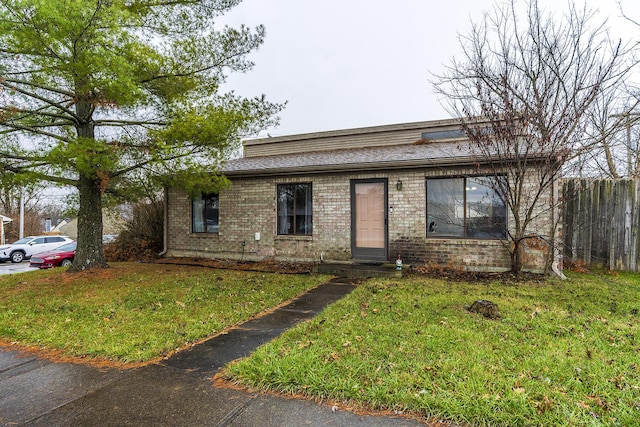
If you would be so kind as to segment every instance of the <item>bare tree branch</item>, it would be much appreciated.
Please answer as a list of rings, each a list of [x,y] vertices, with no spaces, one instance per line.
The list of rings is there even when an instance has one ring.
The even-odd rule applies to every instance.
[[[595,12],[571,5],[563,19],[558,20],[540,8],[537,0],[528,0],[522,16],[516,0],[511,0],[500,5],[479,24],[473,24],[469,35],[460,38],[463,50],[463,60],[454,59],[444,73],[436,78],[435,89],[443,96],[452,115],[462,118],[463,127],[477,152],[477,163],[494,178],[494,187],[508,207],[511,220],[508,249],[512,256],[512,270],[518,272],[522,267],[527,245],[536,238],[544,242],[554,242],[556,226],[551,227],[541,219],[551,217],[559,202],[554,187],[566,162],[583,152],[589,124],[587,119],[597,98],[605,91],[618,85],[630,69],[622,62],[627,51],[621,43],[609,41],[603,22],[594,24]]]

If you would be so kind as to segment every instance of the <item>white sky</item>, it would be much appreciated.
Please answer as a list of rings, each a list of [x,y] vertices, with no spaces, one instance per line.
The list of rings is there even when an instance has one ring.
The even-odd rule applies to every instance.
[[[266,94],[268,99],[275,102],[288,101],[278,127],[267,131],[271,136],[448,118],[446,111],[441,107],[429,81],[432,73],[441,73],[445,65],[460,52],[457,36],[468,34],[471,20],[479,23],[483,12],[493,10],[494,0],[315,0],[246,0],[218,21],[234,26],[245,24],[252,27],[262,23],[266,26],[267,34],[264,45],[250,56],[257,66],[246,74],[232,75],[228,82],[228,88],[248,97]],[[621,18],[617,0],[585,0],[589,8],[598,9],[615,36],[640,41],[640,27],[633,26]],[[636,0],[620,0],[626,14],[640,21],[640,3]],[[563,11],[568,3],[561,0],[540,0],[540,6]]]

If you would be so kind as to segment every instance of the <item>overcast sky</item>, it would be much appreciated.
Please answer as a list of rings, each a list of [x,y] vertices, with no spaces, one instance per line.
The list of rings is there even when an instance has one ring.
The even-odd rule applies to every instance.
[[[449,118],[430,85],[431,73],[440,74],[453,57],[460,55],[458,35],[469,33],[470,21],[479,22],[484,12],[493,10],[494,0],[383,0],[245,0],[218,21],[222,24],[255,26],[264,23],[267,33],[264,45],[250,56],[257,66],[246,74],[231,76],[227,86],[243,96],[256,96],[264,93],[271,102],[289,102],[281,115],[280,127],[264,131],[272,136],[427,120]],[[585,0],[589,8],[599,9],[602,19],[608,18],[608,25],[617,37],[640,40],[640,29],[621,19],[617,0]],[[640,3],[636,0],[620,0],[627,15],[640,21]],[[566,2],[559,0],[540,0],[540,5],[560,11],[566,9]]]

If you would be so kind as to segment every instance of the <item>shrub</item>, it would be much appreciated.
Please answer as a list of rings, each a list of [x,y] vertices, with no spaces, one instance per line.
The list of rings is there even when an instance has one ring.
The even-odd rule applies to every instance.
[[[148,261],[156,259],[163,248],[163,232],[164,210],[162,201],[152,201],[154,202],[140,203],[133,205],[130,219],[126,224],[124,229],[113,242],[104,245],[104,249],[105,255],[108,261]]]

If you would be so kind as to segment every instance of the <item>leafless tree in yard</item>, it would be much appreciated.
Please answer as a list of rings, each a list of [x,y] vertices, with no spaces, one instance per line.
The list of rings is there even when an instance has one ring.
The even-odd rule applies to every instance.
[[[640,129],[638,125],[640,114],[639,106],[640,100],[637,96],[637,89],[631,89],[625,85],[621,85],[607,92],[603,92],[595,101],[587,116],[589,123],[586,132],[587,137],[584,145],[573,162],[576,175],[581,178],[607,178],[616,179],[625,177],[640,178],[640,153],[638,145]]]
[[[640,178],[640,89],[636,80],[629,79],[601,93],[587,115],[590,122],[589,146],[582,150],[579,164],[581,176],[612,178]],[[640,43],[637,37],[630,42],[629,68],[638,69],[639,58],[637,49]],[[639,29],[640,25],[637,20],[627,14],[622,2],[618,1],[620,13],[627,22]]]
[[[443,96],[451,114],[460,117],[478,163],[488,175],[493,177],[493,187],[508,208],[510,219],[507,243],[513,272],[521,272],[528,245],[544,245],[549,255],[554,254],[558,204],[560,200],[556,183],[569,161],[582,153],[589,145],[584,143],[589,125],[588,115],[599,96],[619,83],[628,71],[624,61],[627,52],[621,42],[613,42],[608,38],[605,23],[596,22],[595,12],[572,5],[562,17],[541,10],[537,0],[522,2],[511,0],[500,4],[479,23],[473,23],[469,34],[460,38],[462,58],[454,58],[443,74],[436,76],[434,84],[438,93]],[[547,268],[552,267],[553,257],[548,257]],[[554,224],[549,224],[550,214]]]

